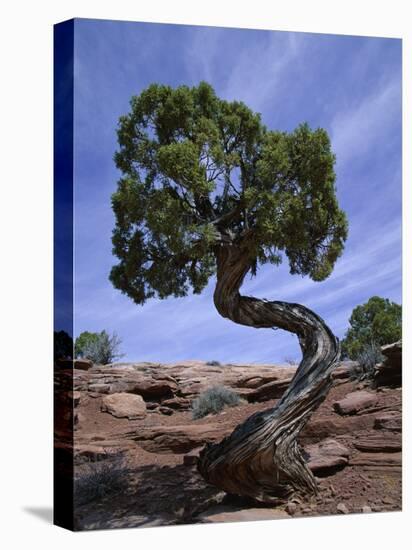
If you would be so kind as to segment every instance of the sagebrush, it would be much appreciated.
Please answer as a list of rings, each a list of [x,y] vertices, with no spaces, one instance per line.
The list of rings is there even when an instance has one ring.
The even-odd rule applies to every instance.
[[[98,461],[88,463],[82,466],[82,470],[74,477],[74,497],[76,505],[80,505],[99,500],[108,495],[117,493],[126,490],[128,486],[128,477],[130,471],[123,455],[115,455],[115,456],[102,459]]]
[[[356,356],[356,360],[357,364],[352,370],[351,375],[351,379],[362,380],[369,380],[373,379],[375,371],[375,366],[383,360],[383,356],[381,352],[380,346],[373,342],[373,343],[366,345],[360,353]]]
[[[119,352],[122,341],[114,331],[111,335],[104,330],[100,333],[82,332],[76,340],[75,345],[75,349],[76,357],[80,357],[90,359],[93,363],[105,365],[111,363],[125,355]]]
[[[194,419],[198,419],[210,414],[216,414],[223,410],[226,406],[231,407],[239,405],[242,401],[238,395],[232,390],[223,386],[216,386],[207,390],[198,396],[192,403],[192,415]]]

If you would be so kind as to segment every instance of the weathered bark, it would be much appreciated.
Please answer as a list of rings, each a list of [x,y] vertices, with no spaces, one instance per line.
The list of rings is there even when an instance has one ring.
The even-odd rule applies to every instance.
[[[297,442],[297,436],[313,412],[325,398],[331,386],[331,373],[339,358],[340,351],[339,342],[320,317],[302,305],[277,301],[267,301],[240,295],[239,290],[244,278],[251,265],[243,251],[233,246],[224,245],[217,252],[217,283],[214,296],[215,306],[221,315],[237,323],[258,328],[280,328],[297,334],[302,351],[303,358],[289,387],[276,407],[253,415],[235,429],[233,433],[217,444],[207,445],[201,452],[198,464],[199,471],[207,481],[231,494],[247,496],[261,502],[274,503],[281,502],[295,494],[316,493],[316,480],[306,464]]]

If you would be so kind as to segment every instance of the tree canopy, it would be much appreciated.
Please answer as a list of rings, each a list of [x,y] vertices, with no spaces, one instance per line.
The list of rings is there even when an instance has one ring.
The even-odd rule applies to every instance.
[[[365,303],[354,308],[349,321],[350,327],[347,331],[345,337],[342,341],[342,354],[352,359],[356,359],[369,346],[375,345],[380,346],[398,341],[401,337],[402,331],[402,306],[382,297],[373,296]]]
[[[113,252],[120,262],[112,268],[110,278],[113,284],[137,303],[142,304],[150,297],[185,296],[191,287],[194,293],[200,293],[216,270],[216,248],[224,242],[239,246],[248,257],[252,275],[264,263],[279,264],[286,256],[292,274],[307,275],[317,281],[325,279],[331,272],[336,260],[342,252],[347,234],[347,221],[337,202],[335,185],[334,158],[327,132],[320,128],[312,130],[305,122],[291,132],[269,130],[262,122],[260,116],[241,102],[219,99],[209,84],[202,82],[196,87],[181,86],[174,88],[164,85],[152,84],[139,95],[131,98],[129,113],[120,118],[117,132],[119,148],[115,155],[115,162],[122,175],[112,199],[116,223],[113,233]]]

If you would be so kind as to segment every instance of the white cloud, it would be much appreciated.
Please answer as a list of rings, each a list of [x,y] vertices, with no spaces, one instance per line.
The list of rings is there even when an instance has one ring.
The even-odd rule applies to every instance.
[[[401,84],[398,74],[396,77],[388,81],[380,88],[368,96],[363,98],[361,102],[344,112],[339,112],[332,121],[332,146],[337,156],[338,167],[351,160],[356,160],[364,156],[366,152],[374,147],[379,143],[385,143],[389,138],[389,133],[396,122],[400,121],[401,95]]]

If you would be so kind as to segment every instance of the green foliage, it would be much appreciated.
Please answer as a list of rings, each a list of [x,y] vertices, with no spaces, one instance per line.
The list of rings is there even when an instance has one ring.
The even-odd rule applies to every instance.
[[[60,331],[54,331],[54,359],[73,359],[73,340],[69,334],[62,330]]]
[[[215,360],[211,360],[206,362],[206,364],[209,366],[221,366],[221,363],[219,361]]]
[[[113,284],[140,305],[151,297],[186,296],[191,286],[195,293],[200,293],[216,270],[215,256],[222,235],[227,235],[247,256],[252,274],[264,263],[279,264],[285,256],[289,260],[290,272],[309,276],[315,280],[323,280],[331,273],[334,263],[342,252],[347,233],[346,217],[339,208],[335,192],[334,158],[326,130],[320,129],[313,130],[305,123],[289,133],[269,130],[262,124],[260,116],[238,101],[229,102],[218,98],[210,84],[202,82],[196,87],[180,86],[174,89],[168,86],[154,84],[130,100],[130,113],[120,118],[117,132],[119,148],[115,155],[116,166],[122,173],[117,190],[112,196],[112,205],[116,220],[113,236],[113,252],[120,262],[112,268],[110,278]]]
[[[198,419],[210,414],[216,414],[223,410],[227,406],[232,407],[240,404],[242,401],[238,395],[232,390],[223,386],[216,386],[207,390],[198,396],[192,403],[192,415],[193,419]]]
[[[120,338],[114,332],[111,336],[104,330],[99,333],[93,333],[86,331],[82,332],[75,341],[75,356],[89,359],[98,364],[108,364],[123,356],[123,354],[119,353],[119,348],[121,344]]]
[[[342,355],[357,360],[360,355],[366,350],[372,346],[380,346],[395,342],[401,338],[402,328],[402,307],[398,304],[377,296],[373,296],[364,304],[356,307],[353,311],[349,320],[350,326],[342,342]]]

